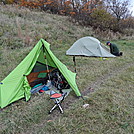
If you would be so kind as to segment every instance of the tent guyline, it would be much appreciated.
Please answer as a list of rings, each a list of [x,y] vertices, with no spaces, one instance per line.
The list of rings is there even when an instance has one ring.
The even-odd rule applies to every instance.
[[[35,88],[37,89],[40,86],[45,85],[44,87],[44,91],[48,90],[47,89],[47,85],[49,87],[48,79],[49,79],[53,82],[53,86],[58,86],[60,85],[56,83],[58,80],[61,81],[60,86],[63,86],[67,92],[71,89],[75,92],[76,96],[81,96],[81,94],[78,88],[75,80],[76,78],[76,73],[74,73],[67,69],[67,67],[59,60],[55,56],[50,49],[50,44],[44,40],[42,38],[29,53],[20,63],[5,79],[0,82],[0,108],[3,108],[12,103],[22,98],[25,98],[27,102],[30,98],[32,93],[31,91]],[[48,78],[49,74],[51,76]],[[70,88],[69,90],[66,88]],[[62,79],[63,81],[60,80]]]

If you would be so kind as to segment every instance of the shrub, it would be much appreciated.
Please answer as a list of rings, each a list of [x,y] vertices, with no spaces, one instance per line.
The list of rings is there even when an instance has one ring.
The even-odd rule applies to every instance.
[[[133,28],[134,30],[134,17],[129,17],[129,18],[122,20],[121,21],[121,27],[124,28]]]
[[[1,2],[5,4],[12,4],[16,1],[14,0],[0,0],[0,2]]]
[[[106,10],[101,9],[97,9],[93,11],[90,16],[92,18],[89,20],[89,24],[95,28],[98,28],[102,30],[111,29],[112,31],[115,23],[115,19],[112,17],[113,16],[105,11]]]

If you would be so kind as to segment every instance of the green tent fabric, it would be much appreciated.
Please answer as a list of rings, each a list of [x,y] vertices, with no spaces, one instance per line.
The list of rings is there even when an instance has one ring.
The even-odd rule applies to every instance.
[[[31,95],[30,91],[31,89],[26,76],[30,74],[37,61],[44,64],[48,63],[47,64],[52,67],[58,68],[65,78],[69,84],[76,94],[77,96],[81,96],[81,94],[79,91],[75,80],[76,74],[67,69],[67,67],[57,59],[51,51],[50,48],[50,44],[44,40],[42,38],[37,44],[31,51],[17,67],[0,83],[0,107],[3,108],[13,102],[25,97],[27,102],[30,99]],[[43,57],[45,56],[46,58]]]

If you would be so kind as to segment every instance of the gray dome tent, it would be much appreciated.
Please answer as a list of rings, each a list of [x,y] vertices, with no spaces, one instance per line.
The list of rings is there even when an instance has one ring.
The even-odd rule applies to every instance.
[[[97,57],[103,57],[101,58],[107,57],[105,58],[110,57],[117,57],[115,56],[110,53],[108,48],[101,44],[101,42],[97,39],[93,37],[84,37],[79,39],[66,51],[66,55],[70,55],[73,56],[73,60],[75,68],[75,73],[76,71],[76,67],[75,56],[82,56]]]
[[[82,56],[97,57],[117,57],[113,55],[112,55],[105,46],[103,46],[99,40],[93,37],[84,37],[79,39],[66,51],[66,55],[78,56]]]

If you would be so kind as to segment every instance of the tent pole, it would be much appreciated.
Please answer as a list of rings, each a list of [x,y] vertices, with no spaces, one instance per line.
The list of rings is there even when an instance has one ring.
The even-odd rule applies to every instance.
[[[46,57],[45,57],[47,70],[49,79],[50,81],[50,77],[49,72],[50,74],[49,69]]]
[[[75,74],[76,72],[76,65],[75,56],[73,56],[73,60],[75,69]]]
[[[49,79],[50,81],[50,74],[48,65],[46,55],[45,56],[45,60],[47,69]],[[43,51],[45,54],[44,48],[44,44],[42,40],[41,42],[42,42]]]

